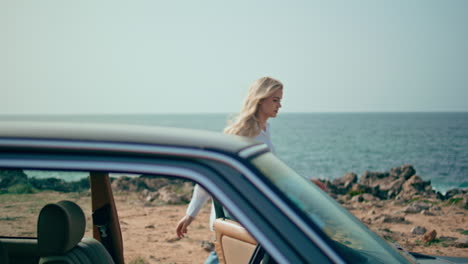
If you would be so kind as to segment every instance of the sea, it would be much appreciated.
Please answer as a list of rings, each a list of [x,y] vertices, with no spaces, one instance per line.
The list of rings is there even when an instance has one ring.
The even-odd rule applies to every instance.
[[[269,119],[272,140],[279,158],[301,175],[308,178],[335,179],[351,172],[360,176],[366,171],[376,171],[383,172],[407,164],[413,165],[417,174],[425,181],[430,180],[433,187],[443,193],[452,188],[468,188],[468,112],[450,112],[429,113],[281,113],[275,118]],[[124,115],[70,115],[0,116],[0,120],[68,121],[149,125],[197,129],[221,132],[233,114],[126,114]]]

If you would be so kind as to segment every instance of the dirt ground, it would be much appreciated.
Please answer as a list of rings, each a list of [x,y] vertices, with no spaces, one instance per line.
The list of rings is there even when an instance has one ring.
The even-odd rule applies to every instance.
[[[121,193],[114,195],[120,219],[124,242],[124,251],[126,262],[130,264],[159,263],[203,263],[210,251],[201,246],[212,240],[214,235],[209,229],[209,223],[210,203],[207,204],[189,228],[188,236],[182,239],[178,239],[175,232],[175,228],[178,221],[185,213],[186,205],[167,205],[147,204],[135,193]],[[408,250],[420,253],[451,256],[468,257],[468,249],[451,246],[442,241],[438,240],[434,243],[427,244],[422,242],[422,235],[411,235],[411,229],[415,226],[424,226],[428,231],[436,230],[438,238],[449,237],[460,238],[468,235],[468,211],[452,206],[442,206],[437,215],[409,214],[402,213],[403,207],[392,203],[379,201],[379,203],[358,203],[347,209],[365,223],[370,219],[379,214],[398,215],[405,217],[406,223],[380,223],[371,220],[369,227],[382,235],[386,234]],[[0,235],[9,235],[34,236],[38,212],[43,205],[48,201],[56,202],[60,200],[67,199],[77,202],[86,212],[88,223],[91,222],[90,211],[90,196],[84,195],[45,192],[34,194],[9,196],[0,194]],[[89,224],[87,230],[87,236],[91,236],[91,229]]]
[[[381,202],[375,203],[364,203],[354,207],[350,212],[359,219],[368,225],[370,229],[381,235],[387,235],[395,239],[398,244],[409,251],[414,252],[433,255],[446,256],[468,257],[468,248],[461,248],[449,245],[451,238],[459,238],[468,236],[468,211],[454,206],[441,206],[439,211],[433,215],[425,215],[421,213],[409,214],[403,212],[405,205],[395,205],[390,202]],[[416,226],[420,226],[426,228],[428,232],[435,230],[437,234],[436,239],[433,243],[423,243],[423,235],[415,235],[410,232]],[[406,221],[403,223],[383,223],[375,221],[369,224],[367,220],[373,218],[378,214],[404,217]]]
[[[209,220],[210,208],[208,203],[201,211],[194,222],[190,226],[186,237],[178,240],[175,230],[178,221],[185,215],[186,205],[169,205],[147,206],[142,201],[131,196],[122,195],[115,198],[116,204],[118,211],[124,243],[124,251],[126,263],[203,263],[209,252],[202,247],[203,241],[212,241],[214,233],[209,230]]]
[[[213,234],[208,227],[210,208],[208,203],[189,228],[188,237],[179,240],[175,233],[175,228],[178,221],[185,213],[186,205],[169,206],[165,205],[145,207],[143,202],[120,195],[116,200],[119,212],[125,245],[125,256],[128,261],[143,260],[147,263],[202,263],[209,252],[202,248],[203,241],[212,241]],[[379,214],[401,215],[405,217],[407,223],[373,223],[369,225],[371,229],[380,233],[384,230],[391,233],[396,242],[410,251],[434,255],[468,257],[468,249],[448,246],[442,242],[428,244],[422,243],[422,235],[411,235],[411,229],[415,226],[424,226],[428,231],[436,230],[437,236],[454,237],[459,238],[463,236],[462,232],[466,233],[468,228],[467,210],[454,207],[442,207],[439,215],[430,216],[419,214],[413,214],[397,213],[403,210],[403,206],[394,205],[387,203],[383,206],[379,204],[363,203],[351,210],[354,215],[363,221],[367,218]]]

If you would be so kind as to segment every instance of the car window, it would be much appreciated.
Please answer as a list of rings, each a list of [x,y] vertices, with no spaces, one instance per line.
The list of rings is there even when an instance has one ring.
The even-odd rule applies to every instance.
[[[344,259],[351,260],[352,263],[368,263],[369,259],[373,263],[406,263],[408,259],[399,254],[396,250],[369,230],[348,212],[306,178],[299,175],[269,152],[252,159],[253,163],[288,199],[326,234],[330,241],[332,246],[341,254]]]
[[[187,236],[181,239],[177,237],[175,229],[178,221],[184,216],[194,188],[194,183],[187,180],[159,175],[140,175],[124,173],[109,173],[113,195],[119,218],[123,241],[125,263],[202,263],[214,248],[214,235],[209,226],[209,218],[211,210],[211,203],[207,202],[201,209],[194,222],[190,225]],[[16,237],[24,238],[29,237],[37,237],[37,221],[41,208],[48,203],[55,203],[62,200],[69,200],[78,204],[84,211],[86,218],[86,230],[85,237],[93,237],[91,195],[89,180],[90,172],[81,171],[22,170],[0,169],[0,237],[4,239]]]
[[[74,202],[80,206],[84,211],[87,222],[86,229],[86,236],[92,236],[91,215],[91,203],[89,187],[89,173],[83,172],[50,171],[28,170],[10,170],[2,169],[0,172],[0,236],[7,237],[37,237],[37,221],[41,208],[49,203],[53,203],[63,200],[69,200]]]

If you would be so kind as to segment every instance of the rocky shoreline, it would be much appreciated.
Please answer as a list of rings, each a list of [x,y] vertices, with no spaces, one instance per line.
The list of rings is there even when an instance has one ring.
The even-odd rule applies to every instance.
[[[371,229],[387,240],[398,243],[410,250],[430,246],[448,248],[446,247],[468,248],[467,212],[468,208],[468,189],[452,189],[443,194],[433,189],[430,181],[425,181],[416,174],[416,170],[410,165],[404,165],[400,167],[393,168],[388,172],[373,172],[367,171],[360,177],[353,173],[349,173],[340,178],[332,180],[319,180],[326,186],[328,194],[357,217]],[[437,254],[437,250],[432,254]]]
[[[460,204],[463,209],[468,209],[468,189],[455,188],[448,191],[444,194],[434,190],[431,185],[431,181],[424,181],[421,177],[417,175],[415,170],[412,165],[404,165],[400,167],[393,168],[388,172],[377,172],[365,171],[360,178],[354,173],[349,173],[340,178],[332,180],[321,180],[327,187],[327,192],[333,197],[338,200],[346,200],[350,198],[360,201],[367,200],[383,200],[408,201],[419,198],[432,199],[443,201],[453,199],[457,200],[456,204]]]

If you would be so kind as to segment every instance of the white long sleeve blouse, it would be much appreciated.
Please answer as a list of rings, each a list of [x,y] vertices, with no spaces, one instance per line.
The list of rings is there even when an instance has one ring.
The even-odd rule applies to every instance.
[[[203,206],[210,198],[210,194],[197,184],[196,184],[194,188],[193,194],[190,202],[187,208],[186,213],[188,215],[195,218]],[[258,135],[253,139],[259,142],[266,144],[269,148],[271,152],[275,154],[275,150],[271,141],[269,124],[267,122],[266,130],[262,130],[259,135]],[[211,208],[210,223],[210,229],[213,230],[213,223],[215,219],[215,214],[214,207],[212,204]]]

